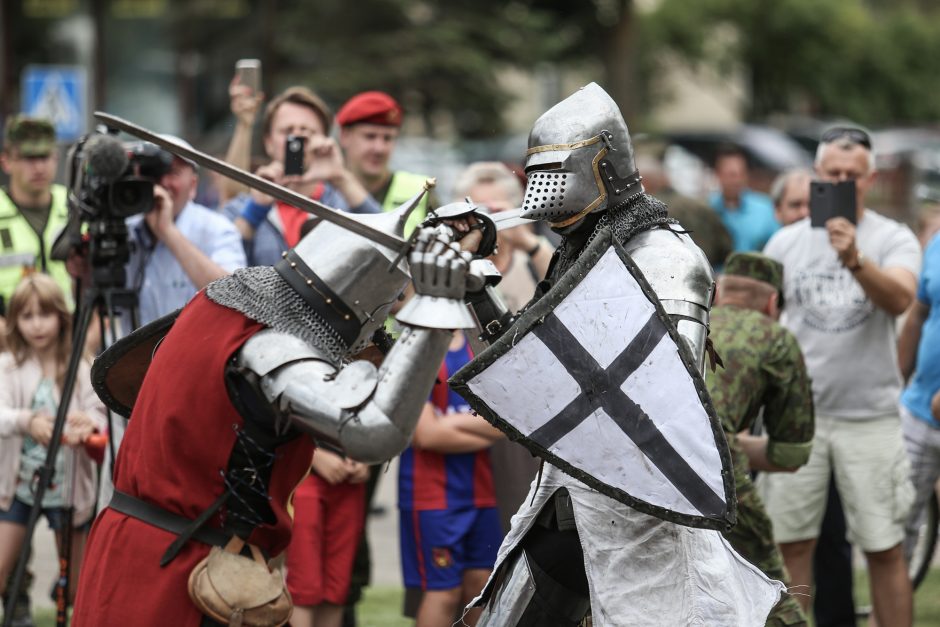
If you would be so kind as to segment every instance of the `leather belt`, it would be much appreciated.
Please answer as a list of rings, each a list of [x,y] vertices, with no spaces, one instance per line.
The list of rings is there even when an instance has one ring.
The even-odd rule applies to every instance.
[[[108,507],[116,511],[140,520],[146,523],[164,530],[178,537],[171,547],[177,548],[171,555],[165,555],[161,563],[161,567],[169,562],[176,554],[186,540],[192,539],[211,546],[224,547],[233,535],[219,529],[207,527],[201,524],[193,528],[203,516],[195,521],[172,513],[158,506],[115,489]]]

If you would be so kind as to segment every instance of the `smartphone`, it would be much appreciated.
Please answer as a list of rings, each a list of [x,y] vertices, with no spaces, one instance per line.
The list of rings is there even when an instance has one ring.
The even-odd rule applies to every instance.
[[[261,90],[261,61],[257,59],[241,59],[236,62],[235,68],[236,72],[239,77],[240,84],[248,86],[252,89],[255,95]]]
[[[837,217],[843,217],[856,225],[856,186],[854,180],[835,183],[813,180],[810,185],[810,196],[809,207],[812,227],[824,227],[827,220]]]
[[[302,136],[289,135],[286,139],[285,143],[284,162],[284,175],[301,175],[304,171],[304,157],[306,137]]]

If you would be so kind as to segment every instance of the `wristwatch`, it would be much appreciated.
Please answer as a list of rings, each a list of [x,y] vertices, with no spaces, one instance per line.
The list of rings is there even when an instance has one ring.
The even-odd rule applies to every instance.
[[[862,269],[866,262],[866,258],[861,251],[857,251],[856,256],[856,262],[854,266],[847,268],[853,273],[857,273]]]

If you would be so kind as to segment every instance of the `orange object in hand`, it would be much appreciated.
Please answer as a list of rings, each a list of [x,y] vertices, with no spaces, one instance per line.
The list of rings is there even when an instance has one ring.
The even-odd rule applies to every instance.
[[[104,454],[108,441],[108,434],[95,432],[88,436],[83,443],[88,456],[99,465],[103,463],[104,459]]]

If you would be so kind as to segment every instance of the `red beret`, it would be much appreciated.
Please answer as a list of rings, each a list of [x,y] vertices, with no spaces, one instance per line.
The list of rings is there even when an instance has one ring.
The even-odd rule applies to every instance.
[[[385,93],[377,91],[369,91],[355,95],[342,106],[337,113],[336,120],[339,125],[344,127],[359,123],[365,123],[397,127],[401,126],[403,111],[401,107],[392,97]]]

